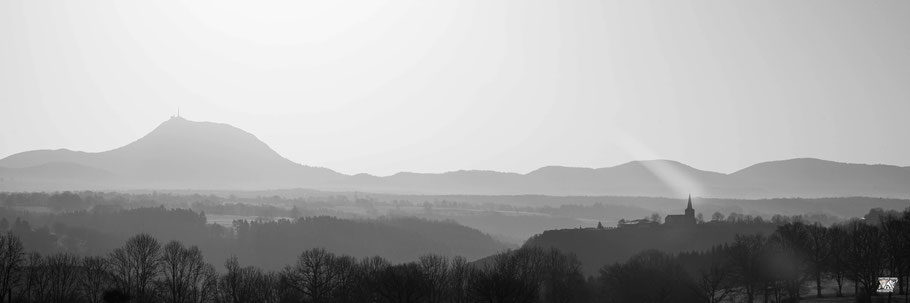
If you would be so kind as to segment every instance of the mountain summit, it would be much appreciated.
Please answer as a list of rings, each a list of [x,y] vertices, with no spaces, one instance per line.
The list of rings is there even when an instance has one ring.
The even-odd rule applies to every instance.
[[[910,169],[887,165],[848,164],[816,159],[796,159],[759,163],[731,174],[703,171],[675,161],[667,160],[634,161],[612,167],[588,168],[549,166],[524,174],[489,171],[465,170],[437,174],[399,173],[385,178],[363,174],[347,176],[325,168],[305,166],[286,159],[250,133],[226,124],[190,121],[180,117],[172,117],[139,140],[110,151],[91,153],[66,150],[39,150],[19,153],[0,160],[0,190],[119,189],[198,189],[257,190],[299,188],[433,194],[476,194],[499,195],[505,194],[654,196],[677,197],[689,193],[704,197],[748,198],[860,196],[910,198]]]
[[[20,153],[0,160],[0,167],[23,170],[49,163],[67,163],[110,173],[110,182],[113,187],[127,186],[133,188],[257,189],[278,188],[321,185],[344,176],[328,169],[304,166],[284,158],[253,135],[238,128],[225,124],[192,121],[179,117],[173,117],[160,125],[147,135],[127,145],[113,150],[96,153],[77,152],[68,150],[42,150]],[[44,174],[51,182],[54,176]],[[68,182],[79,184],[78,179]],[[70,176],[80,174],[71,172]]]

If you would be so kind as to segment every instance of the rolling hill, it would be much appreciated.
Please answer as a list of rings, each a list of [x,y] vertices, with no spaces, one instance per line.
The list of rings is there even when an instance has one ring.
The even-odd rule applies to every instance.
[[[21,179],[38,183],[72,177],[72,184],[79,184],[91,188],[188,188],[205,189],[228,188],[249,189],[299,187],[313,187],[324,185],[315,182],[325,182],[342,178],[342,175],[328,169],[304,166],[285,159],[251,134],[229,125],[206,122],[195,122],[176,117],[163,123],[147,135],[132,143],[113,150],[97,153],[78,152],[64,149],[56,150],[41,150],[19,153],[0,160],[0,166],[8,169],[2,172],[6,177]],[[108,172],[108,179],[101,183],[83,177],[91,175],[99,175],[99,171]],[[47,166],[52,164],[60,168],[59,173],[50,172]]]
[[[29,151],[15,154],[0,160],[0,190],[121,189],[213,189],[252,190],[302,188],[420,194],[477,194],[482,195],[531,194],[565,196],[607,195],[677,197],[686,192],[703,197],[746,198],[863,196],[894,198],[910,198],[910,168],[887,165],[852,164],[807,158],[759,163],[730,174],[700,170],[676,161],[664,160],[635,161],[611,167],[591,168],[548,166],[523,174],[491,171],[465,170],[436,174],[404,172],[384,177],[365,174],[346,175],[324,168],[302,165],[286,159],[252,134],[226,124],[189,121],[178,116],[166,121],[144,137],[125,146],[105,152],[91,153],[63,149]]]

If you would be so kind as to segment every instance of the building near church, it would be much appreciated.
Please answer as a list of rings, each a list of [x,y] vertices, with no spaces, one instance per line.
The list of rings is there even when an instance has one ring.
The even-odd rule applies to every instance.
[[[656,227],[660,225],[658,222],[654,222],[648,219],[630,220],[621,219],[618,224],[618,228],[647,228]]]

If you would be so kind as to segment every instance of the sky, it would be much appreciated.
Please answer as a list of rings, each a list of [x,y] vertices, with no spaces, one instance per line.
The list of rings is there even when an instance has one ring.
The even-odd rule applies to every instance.
[[[700,169],[729,173],[759,162],[804,157],[856,163],[877,163],[910,166],[910,34],[910,1],[638,1],[472,0],[434,1],[55,1],[9,0],[0,2],[0,158],[27,150],[64,148],[93,152],[109,150],[136,140],[179,111],[186,119],[227,123],[253,133],[285,157],[301,164],[327,167],[343,173],[393,174],[400,171],[433,172],[474,169],[525,173],[546,165],[607,167],[633,160],[673,159]]]

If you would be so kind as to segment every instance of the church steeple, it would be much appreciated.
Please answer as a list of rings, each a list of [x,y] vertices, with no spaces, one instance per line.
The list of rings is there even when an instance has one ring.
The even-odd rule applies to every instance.
[[[694,208],[692,207],[691,194],[690,194],[688,198],[688,202],[687,207],[685,210],[685,214],[688,216],[694,217]]]

